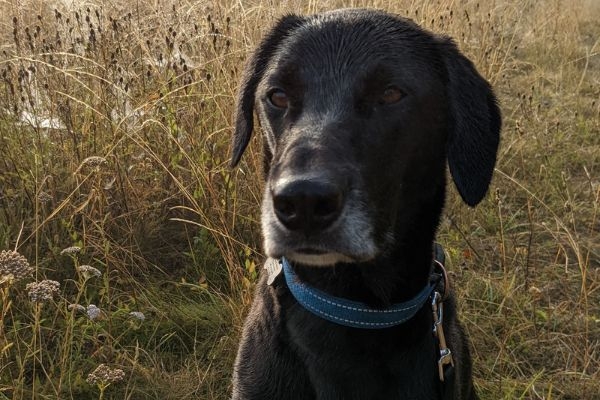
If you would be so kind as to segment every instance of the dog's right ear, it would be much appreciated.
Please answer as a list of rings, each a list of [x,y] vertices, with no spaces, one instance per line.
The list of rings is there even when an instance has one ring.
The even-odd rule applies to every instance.
[[[238,163],[250,140],[253,129],[253,115],[255,99],[255,93],[258,85],[263,76],[268,64],[270,60],[276,52],[280,43],[305,21],[304,19],[296,15],[291,14],[281,18],[263,39],[258,47],[248,60],[246,64],[238,94],[237,99],[236,111],[234,124],[235,128],[232,145],[232,152],[231,167],[235,167]]]

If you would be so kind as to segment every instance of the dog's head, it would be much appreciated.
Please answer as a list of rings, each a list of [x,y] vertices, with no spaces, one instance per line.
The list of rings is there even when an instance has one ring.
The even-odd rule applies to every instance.
[[[341,262],[362,262],[374,259],[400,241],[404,241],[423,223],[434,235],[443,203],[446,159],[458,191],[466,203],[473,206],[480,202],[488,189],[496,159],[501,121],[495,98],[488,84],[448,38],[439,37],[423,30],[410,21],[382,12],[370,10],[339,10],[309,17],[285,16],[271,29],[247,63],[238,98],[232,164],[237,164],[249,142],[253,128],[253,111],[257,112],[264,135],[266,185],[263,202],[262,221],[266,254],[275,258],[283,256],[300,263],[311,265],[331,265]]]

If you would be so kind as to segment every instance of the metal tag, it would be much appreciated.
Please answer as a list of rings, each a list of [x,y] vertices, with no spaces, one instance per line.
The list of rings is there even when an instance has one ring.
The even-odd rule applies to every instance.
[[[267,285],[272,285],[277,276],[281,273],[282,269],[282,265],[280,261],[272,258],[270,258],[265,262],[264,269],[267,271],[268,275],[267,281]]]

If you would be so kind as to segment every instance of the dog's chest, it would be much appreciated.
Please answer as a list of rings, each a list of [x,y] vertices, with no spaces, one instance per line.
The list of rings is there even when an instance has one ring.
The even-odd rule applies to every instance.
[[[318,319],[301,309],[293,307],[286,315],[289,337],[297,351],[318,399],[437,399],[437,371],[434,358],[434,343],[427,335],[427,330],[421,335],[415,335],[415,329],[367,330],[343,327]]]

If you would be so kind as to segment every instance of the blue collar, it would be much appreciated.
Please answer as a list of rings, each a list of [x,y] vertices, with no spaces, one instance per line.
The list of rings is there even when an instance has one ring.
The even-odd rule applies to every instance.
[[[430,283],[421,290],[415,297],[408,301],[396,304],[384,309],[373,308],[363,303],[332,296],[306,284],[301,281],[285,258],[281,258],[281,263],[287,285],[293,296],[305,309],[318,316],[331,322],[349,327],[372,329],[381,329],[399,325],[412,318],[430,297],[436,287],[436,283]]]

